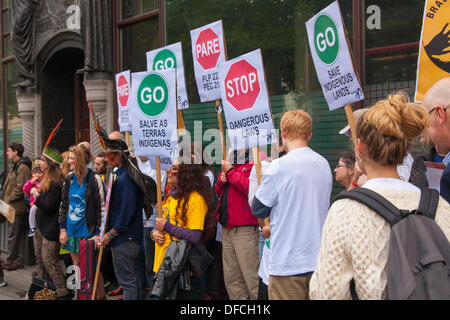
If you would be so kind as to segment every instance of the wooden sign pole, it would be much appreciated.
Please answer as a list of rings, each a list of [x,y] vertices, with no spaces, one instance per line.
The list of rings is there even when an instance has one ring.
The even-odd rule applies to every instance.
[[[225,160],[227,159],[226,149],[226,145],[225,140],[224,131],[222,119],[222,110],[219,110],[220,102],[220,100],[216,100],[216,108],[218,121],[220,133],[221,135],[221,140],[222,152],[223,156],[222,159]]]
[[[353,143],[356,148],[357,139],[356,136],[356,124],[352,110],[351,105],[349,104],[345,106],[345,111],[349,126],[350,126],[351,134]]]
[[[162,216],[162,202],[161,183],[161,169],[160,158],[158,155],[156,158],[156,164],[157,184],[157,208],[158,218],[161,218]]]
[[[103,250],[104,246],[100,246],[99,254],[98,259],[97,266],[96,270],[94,283],[93,290],[91,298],[91,300],[95,300],[96,296],[97,288],[98,284],[98,280],[100,271],[100,267],[102,258]]]
[[[257,146],[252,148],[253,159],[257,177],[258,185],[259,186],[261,182],[262,176],[262,168],[260,158],[260,151],[259,146]]]
[[[127,131],[125,132],[126,142],[126,143],[129,148],[130,145],[130,133],[131,132]]]
[[[178,117],[178,121],[177,119],[178,125],[178,133],[180,134],[184,134],[185,132],[185,128],[183,114],[182,110],[177,109]]]

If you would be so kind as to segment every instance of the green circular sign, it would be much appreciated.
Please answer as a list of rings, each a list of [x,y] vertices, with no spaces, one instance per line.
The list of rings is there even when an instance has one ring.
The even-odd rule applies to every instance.
[[[153,73],[145,77],[142,81],[139,87],[137,94],[137,101],[140,108],[142,112],[146,115],[150,117],[154,117],[158,116],[163,113],[166,108],[168,104],[169,91],[168,86],[164,78],[157,74]]]
[[[161,51],[155,56],[153,64],[153,70],[164,70],[174,68],[176,69],[177,67],[176,59],[175,54],[171,51],[166,49]]]
[[[339,37],[336,25],[332,19],[327,15],[322,15],[317,18],[315,23],[314,30],[314,39],[315,49],[317,54],[320,59],[324,64],[329,65],[336,61],[339,49]]]

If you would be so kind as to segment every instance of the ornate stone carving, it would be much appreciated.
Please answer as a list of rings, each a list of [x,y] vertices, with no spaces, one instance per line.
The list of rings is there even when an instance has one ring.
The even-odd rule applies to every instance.
[[[113,1],[109,0],[83,0],[80,2],[81,14],[81,32],[82,42],[85,54],[85,65],[83,70],[87,72],[100,72],[113,73],[113,54],[112,37],[113,33],[112,12],[112,7]]]
[[[17,75],[25,80],[17,85],[20,87],[28,87],[34,85],[34,67],[35,31],[35,13],[38,6],[38,0],[16,0],[10,1],[11,11],[11,22],[12,40],[17,68]]]

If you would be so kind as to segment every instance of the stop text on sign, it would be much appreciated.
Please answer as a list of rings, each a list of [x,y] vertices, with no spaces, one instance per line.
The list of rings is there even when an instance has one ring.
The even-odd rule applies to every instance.
[[[236,96],[240,96],[242,94],[246,94],[250,91],[253,92],[254,90],[254,84],[256,83],[257,79],[257,73],[253,72],[246,75],[241,75],[243,76],[233,78],[232,80],[228,80],[226,83],[226,88],[227,97],[229,98],[233,98],[236,94]]]
[[[258,73],[257,69],[250,64],[247,60],[241,60],[232,64],[225,78],[225,92],[226,98],[234,108],[240,111],[247,109],[252,108],[260,92],[260,87]]]

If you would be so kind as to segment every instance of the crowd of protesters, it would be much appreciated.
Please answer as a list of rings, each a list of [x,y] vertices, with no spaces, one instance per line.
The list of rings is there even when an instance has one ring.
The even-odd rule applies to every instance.
[[[2,200],[14,207],[16,216],[8,234],[9,256],[0,271],[0,286],[5,286],[3,269],[14,270],[23,267],[24,239],[29,228],[28,236],[33,237],[38,277],[48,275],[54,283],[58,299],[72,299],[76,293],[67,288],[65,270],[61,261],[61,253],[68,252],[73,265],[79,265],[80,240],[94,239],[97,248],[104,247],[97,299],[118,295],[125,300],[164,299],[191,300],[220,299],[244,300],[363,299],[385,299],[387,291],[390,224],[369,207],[352,199],[332,200],[333,171],[325,158],[309,147],[313,124],[312,118],[304,110],[290,110],[280,119],[280,152],[271,158],[262,152],[260,173],[253,160],[251,150],[230,151],[217,176],[205,156],[203,145],[192,143],[189,154],[181,154],[168,170],[160,172],[162,188],[160,216],[155,202],[150,213],[145,211],[145,193],[130,172],[130,164],[144,174],[156,181],[158,174],[147,157],[133,157],[120,132],[113,132],[108,136],[109,146],[93,159],[87,143],[72,146],[66,153],[46,152],[33,165],[23,157],[24,147],[14,142],[7,148],[12,167],[3,184]],[[411,211],[418,208],[422,192],[430,185],[426,174],[425,161],[445,163],[440,183],[440,193],[434,220],[448,240],[450,236],[450,171],[449,167],[450,137],[450,77],[436,83],[425,95],[422,105],[410,102],[407,95],[401,92],[394,93],[370,107],[354,111],[356,123],[356,142],[351,137],[348,126],[339,132],[350,136],[349,149],[339,154],[334,172],[336,181],[347,191],[359,188],[375,191],[400,209]],[[413,157],[409,151],[414,141],[425,137],[430,141],[430,152]],[[105,214],[106,191],[110,179],[114,179],[111,190],[108,215],[102,240],[100,227]]]

